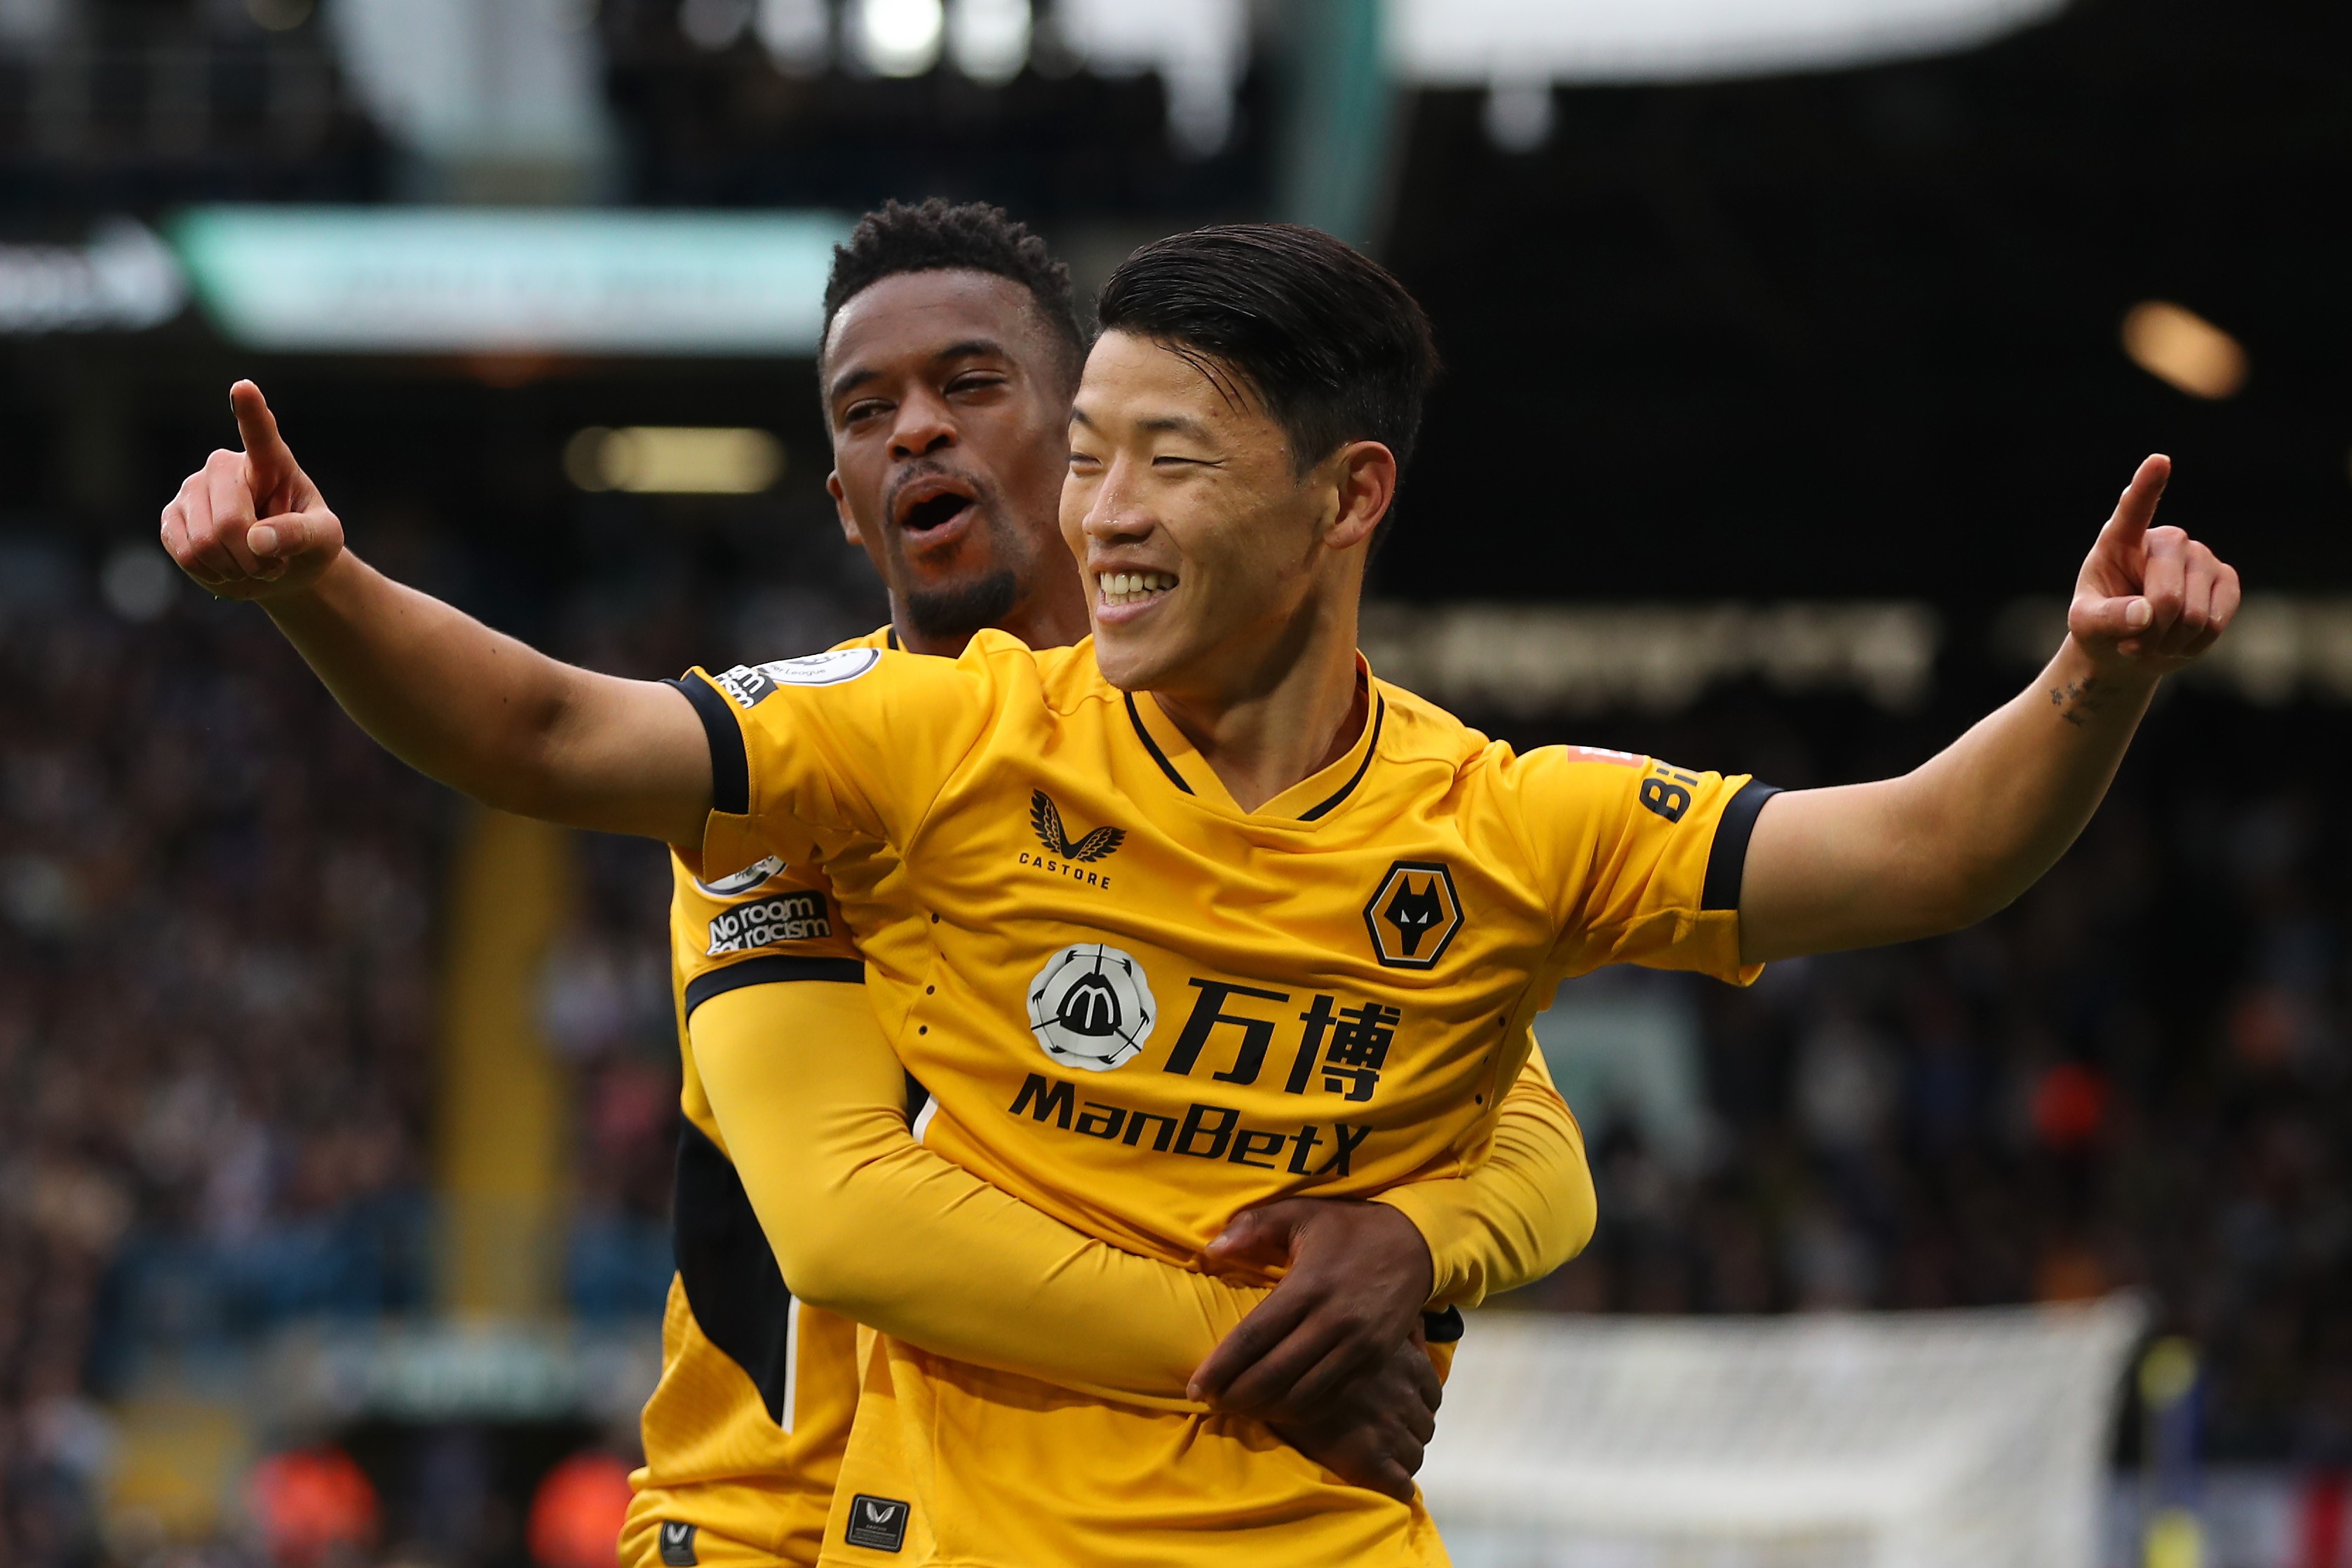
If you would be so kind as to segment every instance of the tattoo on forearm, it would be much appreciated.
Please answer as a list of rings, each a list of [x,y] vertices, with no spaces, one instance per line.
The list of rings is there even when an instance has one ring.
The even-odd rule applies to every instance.
[[[2086,677],[2049,689],[2049,699],[2061,719],[2076,727],[2083,727],[2105,706],[2110,694],[2103,689],[2095,677]]]

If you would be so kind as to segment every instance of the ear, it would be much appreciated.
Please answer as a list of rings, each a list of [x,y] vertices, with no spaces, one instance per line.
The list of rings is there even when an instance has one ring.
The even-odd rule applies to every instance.
[[[1325,531],[1325,544],[1335,549],[1355,548],[1367,542],[1392,504],[1400,474],[1393,452],[1379,441],[1359,441],[1343,446],[1331,458],[1338,507]]]
[[[837,516],[846,542],[853,546],[862,548],[863,542],[861,533],[846,502],[845,490],[836,469],[828,473],[825,484],[826,490],[835,503]]]

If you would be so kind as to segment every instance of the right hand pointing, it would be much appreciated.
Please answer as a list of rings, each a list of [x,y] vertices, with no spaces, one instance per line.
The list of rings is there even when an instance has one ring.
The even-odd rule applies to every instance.
[[[343,528],[289,451],[257,384],[239,380],[230,393],[245,451],[213,451],[203,468],[189,477],[162,516],[161,542],[184,572],[216,596],[250,600],[276,598],[306,590],[343,550]]]

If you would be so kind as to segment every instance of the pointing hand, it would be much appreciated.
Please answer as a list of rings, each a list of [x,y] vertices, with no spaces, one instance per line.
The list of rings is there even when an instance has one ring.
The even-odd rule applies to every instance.
[[[230,391],[244,451],[215,450],[184,483],[162,517],[161,542],[184,572],[217,596],[250,600],[278,598],[307,589],[343,549],[343,528],[288,448],[259,388],[250,381],[238,381]]]
[[[2069,629],[2076,642],[2103,666],[2121,665],[2147,675],[2160,675],[2183,667],[2213,645],[2237,613],[2242,595],[2237,572],[2179,527],[2150,525],[2171,470],[2170,458],[2158,454],[2143,460],[2084,562],[2068,615]]]

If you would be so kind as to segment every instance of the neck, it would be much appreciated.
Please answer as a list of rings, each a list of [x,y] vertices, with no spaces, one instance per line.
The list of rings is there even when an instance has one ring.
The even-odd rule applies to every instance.
[[[1087,635],[1089,628],[1082,584],[1074,570],[1049,575],[1049,581],[1031,587],[992,627],[1014,636],[1034,649],[1073,646]],[[900,647],[912,653],[950,658],[961,657],[971,634],[927,635],[912,628],[897,595],[891,595],[892,621]]]
[[[1230,679],[1151,690],[1152,699],[1200,752],[1241,808],[1248,813],[1343,756],[1363,731],[1369,702],[1357,679],[1357,608],[1353,593],[1345,593],[1335,602],[1311,602],[1293,623],[1265,645],[1268,656]]]

